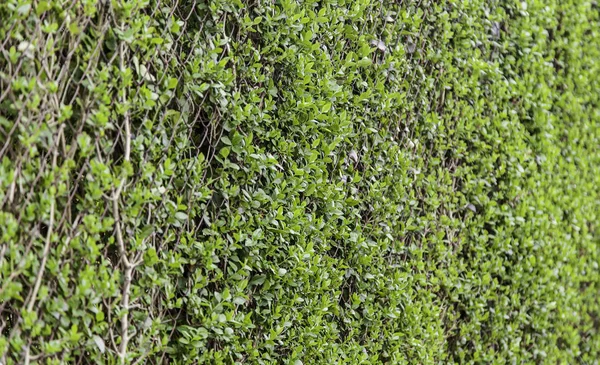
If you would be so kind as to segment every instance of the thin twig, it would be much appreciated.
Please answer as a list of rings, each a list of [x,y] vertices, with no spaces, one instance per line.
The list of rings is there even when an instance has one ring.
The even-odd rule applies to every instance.
[[[112,198],[113,204],[113,217],[115,221],[116,237],[119,248],[120,257],[124,272],[124,281],[122,291],[122,296],[121,305],[124,312],[121,319],[121,341],[118,355],[120,364],[124,364],[129,340],[129,311],[130,291],[133,272],[135,265],[129,260],[122,234],[119,210],[119,202],[121,193],[126,181],[126,176],[123,176]],[[126,109],[124,117],[125,137],[124,165],[130,162],[131,133],[129,113]],[[119,49],[121,71],[124,71],[124,45],[122,42]],[[124,87],[121,102],[126,104],[126,88]]]
[[[40,267],[37,274],[33,290],[31,294],[31,297],[27,307],[27,311],[32,311],[35,303],[37,294],[41,285],[42,278],[44,273],[50,247],[51,237],[53,233],[54,218],[55,212],[55,197],[51,197],[50,208],[50,217],[48,225],[48,229],[44,246],[42,260]],[[51,173],[54,173],[57,164],[58,148],[58,144],[54,146],[52,168]],[[58,135],[59,140],[64,127],[64,123],[59,130]]]

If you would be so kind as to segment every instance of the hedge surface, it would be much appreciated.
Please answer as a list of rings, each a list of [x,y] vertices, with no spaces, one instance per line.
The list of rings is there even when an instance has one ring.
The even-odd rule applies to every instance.
[[[600,238],[600,8],[595,0],[514,1],[236,0],[4,0],[0,4],[0,363],[4,364],[114,363],[141,364],[596,364],[600,354],[599,252]]]

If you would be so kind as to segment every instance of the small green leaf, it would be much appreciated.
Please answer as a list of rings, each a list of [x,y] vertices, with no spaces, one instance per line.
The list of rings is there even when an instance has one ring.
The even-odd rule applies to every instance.
[[[31,9],[31,3],[26,3],[22,5],[20,5],[17,9],[17,13],[20,15],[27,15]]]
[[[238,305],[242,305],[246,303],[246,299],[242,297],[236,297],[233,299],[233,303]]]
[[[367,57],[364,57],[356,63],[360,67],[366,67],[371,65],[372,64],[372,60],[371,59]]]
[[[100,337],[96,335],[92,336],[93,340],[102,354],[103,353],[105,352],[105,344],[104,340]]]
[[[176,218],[181,221],[186,221],[188,219],[188,215],[186,213],[182,212],[176,212],[175,215]]]

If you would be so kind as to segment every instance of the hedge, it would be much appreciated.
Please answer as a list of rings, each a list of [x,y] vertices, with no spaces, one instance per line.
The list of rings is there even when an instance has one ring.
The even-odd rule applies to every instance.
[[[600,7],[595,0],[511,1],[393,0],[4,0],[0,4],[0,363],[5,364],[505,364],[597,364],[600,357],[600,228]]]

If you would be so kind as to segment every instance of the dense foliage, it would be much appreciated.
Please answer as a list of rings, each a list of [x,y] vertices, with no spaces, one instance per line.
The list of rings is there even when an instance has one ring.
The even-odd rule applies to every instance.
[[[600,358],[600,251],[600,10],[596,0],[512,1],[268,0],[0,0],[0,363],[303,364],[593,364]]]

